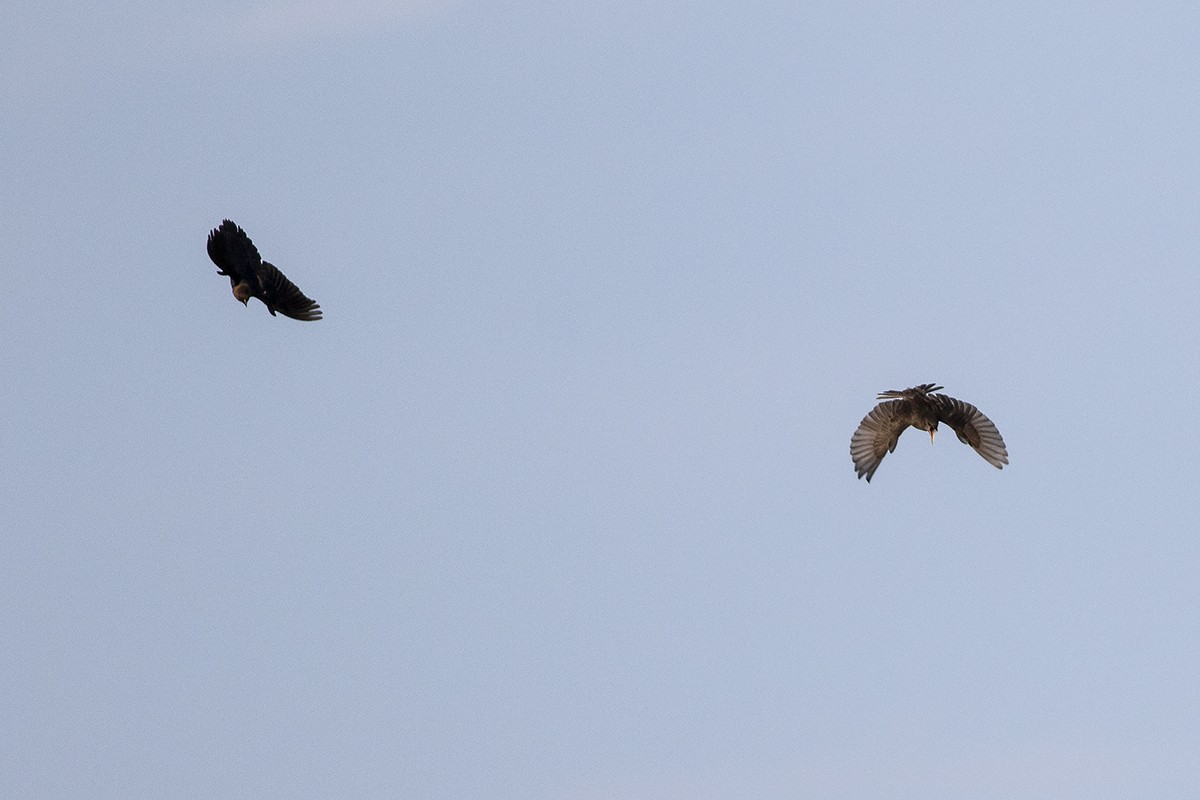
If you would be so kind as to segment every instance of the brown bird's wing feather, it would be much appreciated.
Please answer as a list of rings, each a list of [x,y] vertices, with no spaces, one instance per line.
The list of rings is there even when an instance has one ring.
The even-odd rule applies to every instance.
[[[1000,468],[1009,463],[1008,455],[1005,444],[997,428],[991,420],[971,404],[945,395],[932,395],[936,402],[938,419],[952,428],[960,441],[973,447],[981,456],[995,467]]]
[[[247,279],[256,274],[262,262],[259,252],[244,230],[229,220],[224,220],[220,227],[210,232],[207,243],[207,250],[211,260],[219,267],[219,274],[230,276],[231,282],[235,284]]]
[[[908,415],[904,407],[907,401],[897,400],[879,404],[866,415],[852,437],[850,451],[859,478],[866,477],[868,483],[885,455],[895,449],[899,437],[909,425]]]
[[[322,313],[318,304],[306,296],[277,268],[269,262],[264,261],[258,271],[261,290],[260,297],[273,315],[278,311],[286,316],[303,321],[313,321],[322,319]]]

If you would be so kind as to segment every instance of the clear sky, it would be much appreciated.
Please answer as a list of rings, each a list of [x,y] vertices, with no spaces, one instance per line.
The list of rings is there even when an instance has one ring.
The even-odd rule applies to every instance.
[[[427,798],[434,800],[821,800],[1195,797],[1200,781],[1200,514],[1195,317],[1200,298],[1200,7],[1191,2],[759,3],[286,0],[177,3],[10,1],[0,11],[0,172],[5,312],[0,317],[0,797]],[[910,431],[869,484],[854,477],[848,439],[878,392],[925,382],[979,406],[1003,432],[1013,463],[998,472],[947,431],[934,445]],[[205,235],[227,216],[325,312],[323,322],[301,323],[238,304],[205,254]]]

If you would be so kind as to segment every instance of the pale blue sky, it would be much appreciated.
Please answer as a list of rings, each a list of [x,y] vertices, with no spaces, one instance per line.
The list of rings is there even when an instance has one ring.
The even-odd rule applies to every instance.
[[[384,2],[64,3],[9,3],[0,13],[0,171],[5,295],[0,482],[0,795],[5,797],[390,798],[551,800],[1193,798],[1200,784],[1200,524],[1195,310],[1200,302],[1200,8],[1192,3],[716,3]],[[869,484],[855,479],[848,439],[878,391],[930,381],[983,409],[1004,433],[1013,463],[999,472],[947,434],[933,446],[910,432]],[[308,325],[239,305],[204,253],[206,233],[228,216],[326,312]]]

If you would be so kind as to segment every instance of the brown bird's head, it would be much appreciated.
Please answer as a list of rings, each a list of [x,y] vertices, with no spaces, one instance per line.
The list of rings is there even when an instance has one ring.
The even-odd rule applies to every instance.
[[[244,282],[236,284],[232,288],[232,292],[236,299],[246,305],[251,296],[251,290],[249,284]]]

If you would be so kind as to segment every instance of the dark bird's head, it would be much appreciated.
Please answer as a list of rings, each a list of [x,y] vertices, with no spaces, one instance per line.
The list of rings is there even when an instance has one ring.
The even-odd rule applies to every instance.
[[[243,282],[235,284],[232,288],[232,292],[236,299],[246,305],[251,296],[251,289],[248,283]]]

